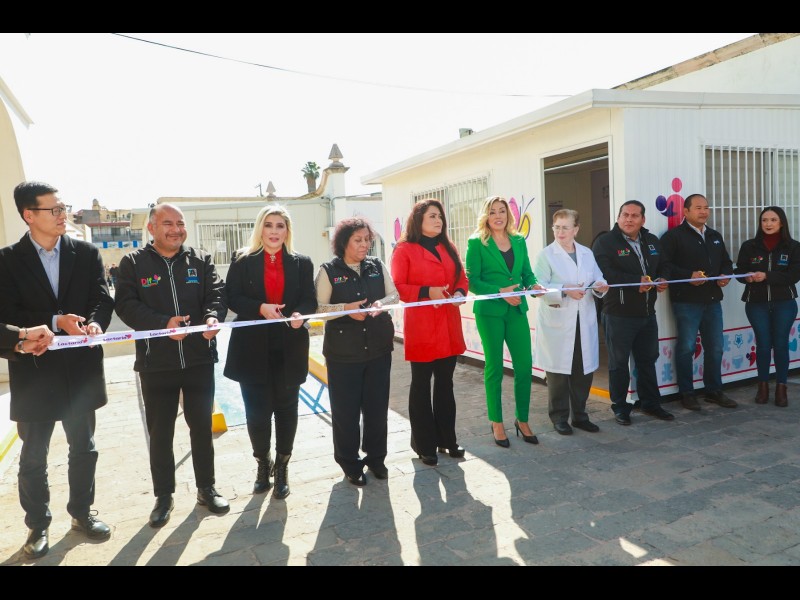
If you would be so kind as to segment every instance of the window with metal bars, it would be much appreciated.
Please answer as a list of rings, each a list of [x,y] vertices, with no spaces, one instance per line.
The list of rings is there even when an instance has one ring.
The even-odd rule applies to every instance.
[[[413,194],[413,204],[425,198],[435,198],[441,202],[444,208],[448,226],[448,234],[456,246],[461,256],[465,256],[468,238],[472,235],[477,225],[479,211],[483,202],[489,194],[489,176],[482,176],[463,181],[452,185],[435,188],[422,192]]]
[[[202,223],[197,225],[198,247],[212,255],[215,265],[228,265],[233,253],[238,249],[248,245],[255,223],[254,221],[244,221],[242,222],[210,223]]]
[[[760,211],[767,206],[780,206],[785,210],[789,225],[789,230],[793,238],[800,237],[800,161],[797,149],[742,148],[726,146],[705,146],[706,198],[711,209],[710,225],[722,234],[731,258],[735,262],[742,242],[754,237],[759,226],[757,222]]]

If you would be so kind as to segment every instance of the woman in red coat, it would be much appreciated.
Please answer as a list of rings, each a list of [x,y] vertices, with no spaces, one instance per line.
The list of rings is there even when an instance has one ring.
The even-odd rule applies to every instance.
[[[411,427],[411,447],[419,456],[423,463],[432,466],[438,463],[437,452],[448,451],[451,457],[462,458],[465,450],[458,444],[455,431],[456,406],[453,391],[453,377],[457,358],[466,348],[461,325],[460,302],[411,307],[404,310],[404,339],[405,357],[411,364],[412,376],[409,395],[409,415]],[[466,296],[468,283],[463,265],[456,248],[448,236],[446,220],[442,206],[437,199],[423,199],[416,204],[408,218],[404,232],[393,253],[391,265],[392,277],[402,301],[410,302]],[[431,381],[433,377],[433,395],[431,399]]]

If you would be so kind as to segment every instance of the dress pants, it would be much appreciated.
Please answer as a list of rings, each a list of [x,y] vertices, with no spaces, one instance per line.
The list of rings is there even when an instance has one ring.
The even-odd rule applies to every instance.
[[[212,433],[212,419],[215,385],[213,364],[203,364],[179,370],[140,373],[140,377],[150,443],[150,464],[155,497],[175,493],[175,461],[173,449],[175,424],[179,407],[179,399],[182,391],[184,417],[190,431],[191,450],[196,486],[200,488],[213,486],[215,482],[214,467],[214,453]]]
[[[52,517],[49,508],[50,495],[48,482],[47,461],[50,443],[56,422],[17,422],[17,430],[22,443],[19,466],[18,483],[20,502],[25,514],[25,524],[31,529],[43,529],[49,527]],[[66,418],[61,421],[68,443],[68,468],[69,500],[67,506],[68,513],[74,517],[82,517],[88,514],[95,497],[95,472],[98,453],[95,447],[94,436],[96,419],[94,410]]]
[[[457,361],[457,355],[428,362],[411,362],[411,379],[409,395],[409,417],[411,429],[411,447],[416,453],[427,456],[435,456],[438,447],[454,448],[458,446],[455,430],[456,406],[453,390],[453,376]],[[431,377],[433,377],[433,397],[431,397]]]
[[[519,422],[527,423],[529,419],[529,411],[532,382],[531,378],[532,364],[532,355],[530,327],[526,313],[520,311],[518,307],[510,307],[505,316],[499,317],[475,314],[476,324],[483,346],[485,360],[484,371],[484,380],[488,417],[492,422],[503,422],[502,397],[502,383],[504,375],[503,344],[507,345],[511,357],[514,374],[514,387],[515,415]]]
[[[247,426],[254,457],[264,459],[271,450],[271,433],[273,414],[275,421],[276,453],[291,456],[298,423],[298,407],[300,386],[285,386],[283,354],[271,353],[268,364],[264,368],[268,370],[269,383],[240,383],[246,416]]]
[[[331,410],[334,458],[345,474],[358,476],[365,466],[382,467],[387,453],[388,415],[392,354],[388,353],[370,360],[353,364],[326,360],[328,376],[328,387]],[[362,461],[359,454],[359,444],[365,455]],[[360,423],[363,417],[363,437]]]
[[[553,423],[566,422],[569,418],[571,409],[573,422],[584,422],[589,420],[585,409],[593,378],[593,373],[584,374],[582,354],[580,327],[579,319],[576,325],[576,334],[574,346],[571,374],[565,374],[546,372],[548,393],[548,405],[549,417]]]
[[[637,393],[642,410],[657,411],[661,406],[655,366],[659,356],[657,323],[655,314],[644,317],[627,317],[603,314],[603,322],[608,353],[609,389],[613,412],[618,415],[629,416],[632,408],[627,399],[631,379],[630,370],[630,359],[632,355],[635,364]]]

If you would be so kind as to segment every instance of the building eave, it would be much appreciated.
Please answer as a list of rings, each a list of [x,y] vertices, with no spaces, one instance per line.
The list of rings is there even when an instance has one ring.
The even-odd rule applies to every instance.
[[[0,98],[14,113],[20,120],[26,128],[33,124],[33,120],[27,113],[20,102],[14,95],[11,90],[2,78],[0,76]]]
[[[522,134],[556,121],[595,109],[654,108],[780,108],[800,110],[800,94],[722,93],[660,91],[615,89],[593,89],[541,108],[508,121],[391,165],[362,177],[360,182],[365,185],[382,183],[386,178],[496,142]]]

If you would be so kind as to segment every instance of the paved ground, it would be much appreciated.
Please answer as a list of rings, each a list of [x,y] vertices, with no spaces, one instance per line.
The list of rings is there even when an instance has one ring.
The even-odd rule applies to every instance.
[[[487,420],[480,369],[459,363],[456,373],[459,442],[468,449],[464,460],[441,456],[438,468],[424,466],[408,448],[407,401],[409,370],[398,345],[394,358],[389,436],[389,481],[370,480],[362,490],[347,483],[333,459],[328,415],[301,416],[290,474],[292,493],[284,502],[251,494],[255,468],[244,426],[233,427],[216,438],[217,489],[231,500],[232,512],[219,517],[196,505],[187,430],[180,417],[176,435],[179,484],[171,523],[157,531],[146,523],[153,503],[142,412],[130,354],[106,358],[110,404],[98,412],[97,510],[113,529],[112,539],[97,543],[69,530],[66,476],[66,442],[58,427],[51,448],[50,472],[53,514],[50,554],[32,564],[20,552],[26,533],[17,493],[17,448],[0,473],[0,565],[98,565],[800,565],[800,378],[791,379],[788,409],[752,404],[753,386],[731,388],[727,392],[742,404],[733,411],[705,403],[700,415],[667,403],[678,419],[667,424],[633,412],[634,426],[621,427],[612,420],[607,399],[591,397],[588,409],[602,432],[558,436],[547,423],[544,386],[534,385],[532,422],[541,444],[533,446],[514,438],[511,402],[505,404],[512,443],[509,450],[494,445]]]

